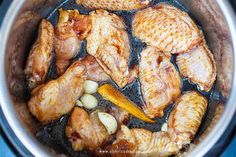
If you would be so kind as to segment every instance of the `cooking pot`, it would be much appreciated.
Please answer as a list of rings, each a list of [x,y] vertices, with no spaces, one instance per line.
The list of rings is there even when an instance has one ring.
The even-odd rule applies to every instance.
[[[36,139],[35,134],[37,126],[36,120],[30,114],[26,105],[27,95],[24,72],[23,72],[25,60],[28,54],[30,47],[33,43],[40,19],[47,17],[54,8],[59,7],[66,2],[63,0],[19,0],[13,1],[4,19],[1,30],[0,51],[0,99],[3,116],[7,123],[3,128],[6,133],[13,144],[22,152],[21,148],[16,145],[16,136],[25,148],[34,156],[52,156],[59,155],[59,153],[42,144]],[[215,86],[216,92],[211,93],[212,100],[209,104],[207,113],[202,125],[199,130],[196,138],[187,150],[181,155],[198,156],[202,156],[208,152],[222,135],[228,126],[235,113],[236,107],[236,79],[235,75],[236,55],[236,19],[232,10],[227,0],[176,0],[179,4],[184,6],[188,10],[190,15],[201,27],[206,37],[208,44],[214,55],[217,66],[217,81]],[[220,103],[216,100],[221,100]]]

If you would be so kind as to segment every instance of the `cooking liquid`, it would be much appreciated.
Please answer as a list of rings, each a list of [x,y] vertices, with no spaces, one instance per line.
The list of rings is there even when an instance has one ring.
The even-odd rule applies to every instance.
[[[94,156],[93,152],[88,152],[85,150],[78,152],[73,151],[70,143],[65,135],[65,129],[70,113],[65,115],[58,120],[50,124],[44,126],[40,126],[36,135],[39,140],[50,147],[54,148],[60,153],[66,154],[70,156]],[[129,68],[139,63],[140,56],[140,52],[144,49],[146,45],[132,35],[131,25],[133,14],[134,16],[135,11],[109,11],[120,16],[124,19],[126,25],[126,29],[129,35],[131,50],[130,58],[129,63]],[[153,132],[160,131],[162,124],[166,122],[171,111],[173,107],[173,103],[167,107],[167,108],[163,117],[159,118],[155,118],[156,123],[152,124],[146,123],[134,117],[131,118],[127,125],[130,128],[144,128],[149,130]],[[105,83],[109,83],[116,87],[127,97],[133,102],[141,108],[144,103],[141,93],[140,88],[140,84],[138,79],[137,79],[123,89],[119,89],[116,84],[112,81],[102,82],[101,84]],[[199,90],[196,85],[192,84],[186,79],[182,78],[182,89],[181,90],[183,94],[185,91],[194,90],[199,92],[207,98],[209,103],[207,113],[210,107],[214,107],[213,104],[216,104],[223,99],[215,87],[213,87],[211,91],[207,92],[203,92]],[[62,8],[66,10],[69,9],[78,9],[81,14],[89,14],[90,10],[76,4],[74,0],[67,0],[54,9],[47,18],[54,26],[57,24],[58,18],[58,9]],[[155,5],[161,2],[166,2],[184,11],[189,12],[177,2],[173,0],[154,0],[151,5]],[[107,109],[113,104],[108,101],[104,100],[98,93],[94,94],[98,100],[99,104],[99,108]],[[48,74],[47,79],[48,80],[57,78],[55,69],[55,62],[54,60]],[[86,56],[86,41],[84,41],[82,45],[81,49],[77,56],[75,56],[73,60]],[[207,126],[203,122],[196,136],[198,136]],[[178,68],[175,62],[176,56],[172,55],[171,61],[178,71]],[[203,121],[207,119],[206,115]],[[88,112],[92,112],[91,110],[87,110]],[[208,113],[205,114],[208,115]]]

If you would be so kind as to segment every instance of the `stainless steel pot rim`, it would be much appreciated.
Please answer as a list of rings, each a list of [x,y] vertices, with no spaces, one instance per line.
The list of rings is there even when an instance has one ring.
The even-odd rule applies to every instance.
[[[219,139],[223,134],[229,124],[235,113],[236,109],[236,81],[236,73],[235,68],[236,64],[236,54],[235,56],[236,50],[236,23],[234,19],[236,19],[234,12],[231,6],[230,5],[229,1],[220,0],[216,0],[222,11],[224,15],[229,27],[232,40],[233,48],[233,53],[234,51],[233,58],[234,65],[233,68],[233,79],[231,91],[230,96],[227,102],[228,107],[226,107],[224,112],[221,118],[213,130],[208,135],[193,151],[188,154],[190,156],[204,156],[213,146]]]
[[[42,146],[24,127],[24,125],[18,118],[13,107],[11,100],[8,92],[7,81],[5,74],[5,54],[8,37],[12,25],[17,15],[25,0],[19,0],[17,1],[13,1],[3,21],[0,33],[1,38],[0,43],[1,47],[0,52],[0,68],[1,66],[0,75],[0,102],[4,115],[13,131],[18,138],[27,149],[35,156],[50,156],[50,154],[45,151]],[[225,109],[224,113],[219,121],[215,127],[207,137],[192,151],[188,155],[197,157],[202,156],[207,153],[222,135],[226,129],[235,113],[236,109],[236,74],[235,69],[236,55],[234,54],[234,66],[233,81],[230,98],[227,103],[229,105]],[[236,18],[232,9],[228,1],[222,0],[216,0],[220,7],[225,17],[231,32],[231,37],[232,37],[234,53],[236,52],[236,21],[234,20]],[[6,129],[4,131],[13,144],[17,149],[17,145],[14,143],[14,139],[10,135]]]
[[[1,44],[2,48],[0,51],[1,68],[0,77],[1,86],[0,87],[1,92],[0,93],[0,102],[2,110],[10,126],[17,137],[22,143],[33,155],[38,157],[41,156],[49,156],[49,155],[45,150],[44,152],[41,145],[41,148],[39,142],[35,140],[32,136],[30,132],[27,131],[24,127],[24,125],[18,118],[13,107],[13,105],[8,104],[12,104],[9,93],[8,92],[7,82],[5,74],[5,63],[4,65],[6,47],[8,39],[8,35],[10,34],[10,30],[15,18],[17,15],[20,9],[24,3],[24,0],[19,0],[17,1],[13,1],[4,18],[1,29],[0,34],[2,38],[0,41],[0,46]],[[9,134],[7,130],[4,130],[4,131],[10,140],[13,145],[17,147],[14,142],[14,140]]]

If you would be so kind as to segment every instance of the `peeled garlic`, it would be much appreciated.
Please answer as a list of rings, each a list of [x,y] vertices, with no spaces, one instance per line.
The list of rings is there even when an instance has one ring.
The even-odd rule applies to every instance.
[[[91,109],[95,108],[98,104],[98,102],[96,98],[92,95],[88,94],[84,94],[80,99],[83,105],[83,107],[85,107],[87,109]]]
[[[167,123],[163,123],[162,128],[161,126],[161,131],[165,131],[166,133],[167,129],[167,126],[168,128]]]
[[[76,103],[77,106],[82,107],[83,107],[83,105],[81,101],[79,100],[77,100]]]
[[[114,134],[116,132],[117,128],[117,122],[115,118],[111,115],[107,113],[103,112],[98,112],[98,116],[100,120],[107,130],[108,134]]]
[[[96,93],[97,92],[98,84],[97,82],[89,80],[86,80],[84,83],[84,87],[85,93],[90,94]]]

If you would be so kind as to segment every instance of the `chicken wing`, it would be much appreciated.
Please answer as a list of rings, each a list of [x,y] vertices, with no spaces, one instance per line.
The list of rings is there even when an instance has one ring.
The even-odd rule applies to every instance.
[[[97,61],[108,75],[122,88],[128,83],[129,79],[128,61],[130,54],[130,48],[128,35],[125,30],[125,26],[122,19],[116,15],[108,12],[104,10],[98,10],[90,13],[92,21],[92,28],[91,32],[86,39],[87,41],[87,50],[89,54],[95,57]]]
[[[168,128],[167,132],[151,132],[147,130],[140,128],[130,129],[123,125],[121,126],[121,130],[117,132],[116,139],[112,145],[107,148],[112,156],[143,156],[154,156],[169,156],[178,152],[185,144],[189,144],[195,135],[201,123],[203,117],[205,113],[207,106],[207,100],[202,96],[198,93],[194,91],[189,91],[176,100],[175,107],[171,113],[168,119]]]
[[[110,135],[108,133],[106,129],[100,121],[98,117],[98,115],[96,111],[95,111],[89,115],[88,114],[87,112],[80,108],[76,107],[75,107],[71,115],[66,128],[66,135],[70,140],[71,141],[73,150],[78,151],[80,151],[84,149],[93,150],[99,147],[100,146],[109,139]]]
[[[146,156],[150,157],[163,156],[169,156],[178,152],[179,150],[178,146],[173,142],[172,142],[168,133],[166,132],[157,132],[153,133],[147,130],[143,129],[136,128],[134,129],[130,129],[123,125],[122,125],[121,129],[117,134],[116,139],[113,143],[111,147],[110,146],[109,151],[113,157],[126,156],[132,156],[141,157]]]
[[[55,45],[56,61],[57,71],[59,75],[63,74],[68,66],[70,62],[71,59],[79,52],[81,45],[82,41],[87,35],[91,29],[91,21],[88,15],[82,15],[76,10],[61,10],[63,9],[59,10],[59,21],[55,29]]]
[[[53,43],[54,33],[54,29],[51,23],[43,18],[39,27],[39,31],[37,39],[30,51],[29,56],[26,63],[25,71],[26,78],[28,81],[28,86],[30,90],[31,90],[41,84],[44,83],[50,64],[52,56]]]
[[[133,34],[138,38],[149,45],[156,47],[158,50],[173,54],[185,52],[189,50],[193,47],[202,42],[202,37],[201,33],[196,25],[188,15],[188,14],[170,5],[166,4],[159,4],[159,5],[142,10],[136,13],[132,22]]]
[[[95,58],[93,56],[87,55],[85,58],[81,59],[81,63],[86,67],[87,75],[87,79],[90,80],[97,81],[97,82],[101,81],[105,81],[110,79],[109,75],[106,74],[102,68],[97,62]]]
[[[74,106],[76,102],[76,101],[83,92],[83,84],[86,78],[86,67],[79,61],[77,61],[70,66],[64,74],[57,79],[55,80],[49,81],[48,83],[44,84],[33,90],[33,95],[30,100],[29,99],[28,106],[30,111],[41,123],[45,124],[57,119],[61,116],[69,112]]]
[[[82,5],[88,8],[93,9],[99,9],[116,10],[127,10],[125,11],[139,9],[146,7],[150,4],[151,0],[76,0],[76,3],[80,5]]]
[[[139,77],[141,85],[141,91],[145,102],[145,106],[143,107],[144,111],[148,116],[152,118],[155,117],[162,117],[164,113],[164,109],[171,103],[179,96],[181,92],[180,87],[181,89],[181,80],[178,73],[173,65],[170,61],[170,57],[165,56],[164,54],[160,52],[156,49],[152,47],[148,47],[141,52],[141,56],[139,68]]]
[[[175,107],[171,113],[170,116],[168,120],[168,131],[171,137],[172,141],[176,142],[178,145],[181,149],[183,145],[188,144],[189,144],[195,135],[201,123],[203,117],[205,113],[207,107],[207,103],[208,103],[206,99],[198,93],[194,91],[189,91],[184,94],[179,98],[177,99],[175,103]]]
[[[205,91],[209,91],[212,87],[216,78],[216,64],[214,58],[212,54],[208,48],[205,43],[193,49],[186,53],[180,54],[178,55],[176,60],[181,74],[192,82],[198,85],[200,89]]]

